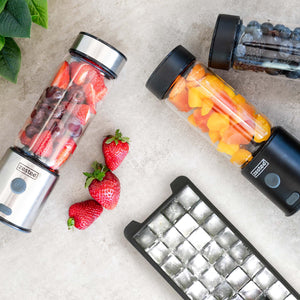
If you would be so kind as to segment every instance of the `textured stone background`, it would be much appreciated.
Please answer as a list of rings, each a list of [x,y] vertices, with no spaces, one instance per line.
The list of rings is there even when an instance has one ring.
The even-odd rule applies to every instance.
[[[10,146],[43,89],[47,84],[79,31],[87,31],[98,36],[114,45],[127,55],[128,62],[103,105],[87,131],[73,157],[61,171],[61,178],[36,223],[31,234],[27,235],[1,225],[0,234],[0,299],[6,300],[21,299],[150,299],[170,300],[180,298],[175,292],[129,244],[123,236],[123,229],[133,219],[143,221],[170,193],[169,183],[179,175],[187,175],[300,293],[300,213],[288,219],[269,201],[240,175],[239,169],[234,167],[207,142],[145,89],[144,84],[153,69],[170,50],[179,44],[184,45],[202,61],[206,63],[213,29],[218,13],[239,14],[246,21],[253,19],[299,25],[300,5],[298,1],[262,1],[254,0],[250,2],[233,0],[219,1],[189,0],[149,1],[103,0],[49,0],[49,30],[33,25],[31,39],[18,41],[22,49],[22,65],[17,86],[0,78],[1,101],[0,108],[0,156]],[[122,190],[120,202],[114,211],[104,213],[96,223],[86,231],[68,232],[66,224],[68,208],[72,203],[88,199],[88,191],[83,188],[84,180],[82,171],[89,170],[90,162],[103,159],[100,147],[102,137],[119,127],[132,141],[130,154],[116,173],[121,180]],[[278,79],[258,74],[216,71],[276,124],[281,124],[300,138],[300,91],[299,82]]]

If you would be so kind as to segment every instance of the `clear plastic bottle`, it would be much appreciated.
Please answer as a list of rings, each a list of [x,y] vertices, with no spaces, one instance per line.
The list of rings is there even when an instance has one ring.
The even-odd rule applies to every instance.
[[[243,26],[243,21],[237,16],[220,14],[217,19],[211,45],[209,60],[209,67],[227,70],[231,68],[238,70],[251,70],[257,72],[265,72],[270,75],[279,75],[294,79],[300,78],[300,27],[295,26],[290,28],[282,24],[268,21],[260,22],[253,20]]]
[[[8,150],[0,162],[0,221],[1,221],[23,231],[30,231],[38,213],[57,180],[59,168],[67,161],[76,148],[79,140],[96,112],[97,104],[101,103],[108,90],[109,83],[117,77],[127,58],[115,48],[103,41],[85,32],[81,32],[78,36],[70,50],[70,54],[63,62],[50,84],[45,89],[19,134],[16,144]]]
[[[167,103],[177,110],[183,118],[209,138],[218,151],[224,153],[232,163],[242,168],[243,175],[254,184],[282,209],[287,215],[292,214],[300,208],[300,143],[293,137],[280,127],[273,127],[267,118],[259,112],[241,95],[219,77],[199,63],[191,53],[180,45],[171,51],[154,71],[146,83],[146,87],[160,99],[167,99]],[[282,157],[290,157],[282,163]]]
[[[29,155],[34,157],[50,168],[56,170],[65,162],[74,151],[82,134],[96,113],[97,106],[103,99],[107,92],[110,80],[115,78],[116,74],[107,68],[103,67],[101,62],[98,63],[84,55],[79,54],[82,50],[75,46],[75,48],[71,48],[70,53],[64,61],[56,75],[49,85],[44,91],[34,108],[30,116],[19,133],[19,138],[16,145]],[[101,43],[107,47],[104,43],[85,33],[81,33],[78,39],[80,39],[81,47],[85,47],[86,39],[93,42],[95,41]]]

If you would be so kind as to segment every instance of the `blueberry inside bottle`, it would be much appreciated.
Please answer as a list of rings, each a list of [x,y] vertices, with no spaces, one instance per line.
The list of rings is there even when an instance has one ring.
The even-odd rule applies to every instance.
[[[217,19],[211,44],[209,59],[209,67],[228,70],[232,68],[236,70],[251,70],[257,72],[265,72],[266,74],[294,79],[300,78],[300,26],[286,26],[280,23],[268,21],[260,22],[254,20],[244,23],[239,16],[228,15],[220,14]]]
[[[181,117],[188,121],[190,125],[204,135],[215,148],[229,159],[231,163],[241,168],[242,174],[277,205],[287,216],[295,213],[300,207],[300,142],[280,126],[273,126],[266,116],[259,112],[240,94],[210,70],[196,60],[195,56],[182,46],[178,46],[168,54],[150,76],[146,84],[147,88],[160,100],[167,99],[166,103],[172,108],[180,112]]]
[[[0,162],[0,221],[22,231],[30,231],[33,224],[42,206],[57,180],[59,170],[72,155],[76,148],[79,140],[97,112],[97,108],[103,101],[113,80],[116,79],[126,61],[126,57],[114,47],[90,34],[81,32],[76,39],[55,75],[44,90],[24,125],[20,131],[15,145],[8,150]]]

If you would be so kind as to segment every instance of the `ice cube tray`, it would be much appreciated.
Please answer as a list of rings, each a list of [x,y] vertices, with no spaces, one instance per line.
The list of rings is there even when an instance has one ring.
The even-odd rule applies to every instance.
[[[124,232],[127,239],[169,283],[184,299],[213,300],[233,299],[242,300],[299,300],[300,296],[288,283],[260,254],[247,240],[214,206],[196,187],[188,178],[180,176],[171,183],[172,195],[142,223],[134,221],[127,225]]]

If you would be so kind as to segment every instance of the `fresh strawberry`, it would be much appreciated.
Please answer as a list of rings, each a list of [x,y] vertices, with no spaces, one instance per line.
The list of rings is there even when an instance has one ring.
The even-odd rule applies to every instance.
[[[55,86],[61,88],[61,89],[65,89],[68,87],[70,80],[70,75],[69,66],[68,62],[65,61],[62,65],[52,83],[51,82],[51,86]]]
[[[69,211],[69,218],[67,222],[68,226],[69,229],[73,228],[74,225],[77,229],[83,230],[90,226],[101,214],[103,212],[103,208],[100,204],[93,200],[87,200],[85,201],[76,203],[70,206]]]
[[[77,146],[77,145],[73,139],[71,138],[65,138],[65,140],[61,140],[60,142],[64,145],[60,151],[55,159],[55,162],[53,166],[51,167],[54,169],[58,169],[69,157],[75,150]]]
[[[41,133],[35,134],[32,139],[30,145],[30,150],[37,155],[42,157],[46,157],[47,158],[51,156],[53,148],[53,144],[51,136],[51,132],[47,130],[46,130]]]
[[[96,97],[96,102],[98,102],[105,96],[107,92],[107,88],[105,85],[104,81],[104,77],[98,70],[97,74],[94,75],[93,78],[91,78],[90,82],[93,86],[95,91]]]
[[[88,187],[90,195],[100,204],[105,208],[110,210],[116,207],[120,196],[120,183],[117,177],[110,171],[109,171],[107,167],[100,164],[95,161],[92,166],[94,169],[94,173],[86,173],[88,172],[82,173],[87,177],[85,185],[86,189]]]
[[[90,65],[86,63],[80,62],[73,62],[70,64],[71,74],[71,79],[74,83],[78,85],[82,85],[87,81],[88,75],[89,73],[94,72],[94,68]]]
[[[92,84],[90,83],[88,83],[83,86],[83,87],[85,94],[87,104],[91,107],[90,108],[91,113],[96,114],[96,97],[95,90]]]
[[[31,138],[30,138],[27,136],[25,131],[23,130],[20,134],[20,140],[23,145],[28,146],[29,146],[31,142]]]
[[[129,149],[129,138],[127,137],[122,137],[122,135],[119,129],[117,129],[114,136],[107,136],[104,140],[102,144],[102,148],[106,164],[109,169],[113,171],[114,170],[119,166],[124,159],[128,153]]]
[[[79,104],[75,105],[69,105],[67,108],[67,110],[71,112],[80,122],[83,125],[85,125],[87,122],[90,116],[90,106],[86,104]]]

